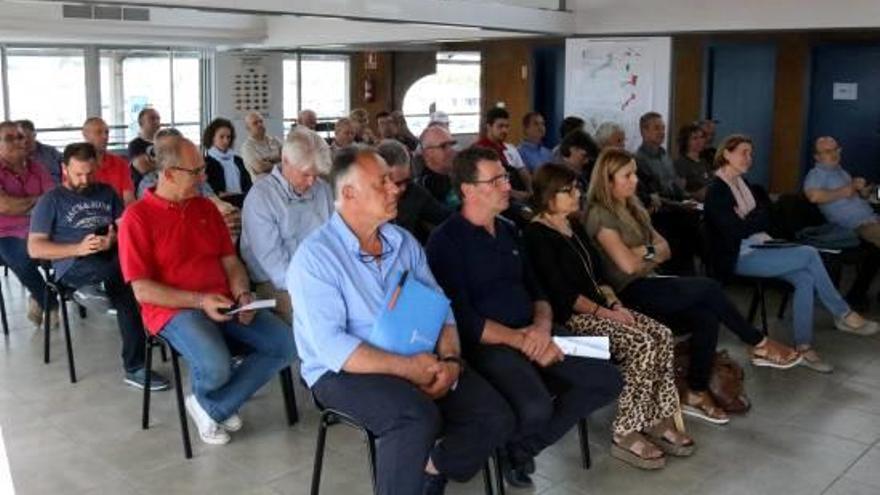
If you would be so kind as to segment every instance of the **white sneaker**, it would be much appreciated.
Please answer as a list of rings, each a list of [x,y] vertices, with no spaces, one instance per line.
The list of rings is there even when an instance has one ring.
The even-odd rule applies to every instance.
[[[854,326],[849,324],[842,318],[838,319],[835,319],[835,327],[839,330],[861,336],[870,336],[876,334],[880,329],[880,325],[876,322],[871,320],[865,319],[863,324],[859,326]]]
[[[203,442],[214,445],[223,445],[228,443],[231,439],[227,432],[216,422],[212,419],[202,407],[194,395],[188,395],[185,400],[185,404],[187,411],[197,427],[200,436]]]
[[[240,430],[243,426],[243,422],[241,418],[238,414],[233,413],[233,414],[219,424],[225,432],[235,432]]]

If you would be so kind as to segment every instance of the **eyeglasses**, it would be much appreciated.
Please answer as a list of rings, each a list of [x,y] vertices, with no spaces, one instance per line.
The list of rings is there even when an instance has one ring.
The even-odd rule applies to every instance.
[[[207,166],[202,166],[194,169],[190,169],[182,167],[177,166],[173,166],[169,169],[180,171],[188,174],[193,177],[198,177],[202,176],[205,172]]]
[[[839,153],[842,151],[842,147],[837,147],[829,149],[821,150],[817,153],[822,154],[832,154]]]
[[[482,180],[477,180],[469,181],[469,183],[474,184],[488,184],[494,187],[498,187],[502,185],[510,183],[510,173],[504,173],[488,179]]]
[[[393,253],[393,249],[388,241],[379,230],[378,233],[378,237],[380,241],[382,249],[379,254],[374,254],[363,252],[362,250],[357,253],[357,255],[360,261],[366,264],[378,261],[382,261],[389,257]]]
[[[453,140],[451,141],[447,141],[439,144],[427,146],[422,147],[426,150],[429,149],[448,149],[454,147],[457,143],[457,141]]]
[[[16,133],[18,134],[11,134],[4,136],[3,137],[2,141],[8,143],[12,143],[17,141],[21,141],[25,139],[24,135],[20,133]]]

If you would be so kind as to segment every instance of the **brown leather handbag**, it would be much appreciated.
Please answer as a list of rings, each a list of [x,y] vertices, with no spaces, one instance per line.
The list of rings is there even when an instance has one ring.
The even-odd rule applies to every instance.
[[[717,351],[714,361],[709,386],[709,391],[716,403],[728,413],[739,414],[746,413],[750,409],[751,403],[744,391],[744,369],[730,357],[726,350]],[[676,343],[674,354],[675,381],[681,395],[687,387],[687,372],[689,368],[691,348],[689,341]]]

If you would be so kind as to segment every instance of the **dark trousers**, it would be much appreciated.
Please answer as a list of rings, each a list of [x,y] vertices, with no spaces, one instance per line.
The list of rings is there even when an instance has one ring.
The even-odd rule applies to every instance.
[[[652,225],[668,242],[673,256],[660,267],[666,273],[680,275],[693,275],[695,271],[694,266],[695,256],[698,250],[698,244],[695,240],[694,230],[700,219],[700,213],[695,210],[673,207],[665,207],[651,215]]]
[[[704,277],[658,277],[640,279],[630,283],[619,295],[625,304],[669,326],[676,334],[691,333],[692,362],[688,374],[689,387],[696,391],[703,391],[707,389],[717,345],[719,324],[722,323],[748,345],[757,345],[764,336],[747,321],[729,299],[718,282]]]
[[[116,311],[117,321],[122,340],[122,356],[123,366],[126,372],[133,372],[143,368],[145,353],[145,331],[137,303],[130,285],[125,283],[122,276],[118,259],[115,255],[109,256],[98,254],[79,259],[62,275],[60,282],[68,287],[77,288],[87,285],[103,283],[107,294]]]
[[[43,308],[44,300],[45,282],[42,276],[39,272],[37,263],[28,256],[27,249],[27,243],[25,239],[14,237],[0,237],[0,260],[11,269],[28,291],[31,297],[36,300],[39,306]]]
[[[429,456],[439,472],[456,481],[466,481],[475,475],[498,446],[502,445],[513,430],[513,415],[502,397],[477,373],[466,369],[459,379],[456,389],[436,401],[426,395],[410,382],[393,376],[373,374],[326,373],[311,387],[317,399],[324,405],[341,411],[362,423],[376,438],[376,462],[378,493],[385,495],[417,495],[422,493],[425,467]]]
[[[520,464],[532,458],[566,434],[580,419],[614,400],[622,389],[623,381],[616,367],[606,361],[588,358],[566,357],[562,362],[543,368],[529,361],[522,353],[506,346],[492,345],[479,345],[468,352],[468,362],[487,379],[504,397],[512,407],[517,419],[516,430],[508,443],[508,453],[515,464]]]

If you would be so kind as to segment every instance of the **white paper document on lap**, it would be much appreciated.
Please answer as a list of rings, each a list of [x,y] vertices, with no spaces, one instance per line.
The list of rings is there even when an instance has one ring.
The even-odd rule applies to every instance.
[[[567,337],[554,336],[553,341],[565,355],[570,356],[586,357],[606,360],[610,359],[610,347],[609,338],[605,336],[565,336]]]
[[[233,309],[226,313],[226,315],[234,315],[240,312],[246,311],[250,311],[254,310],[276,308],[276,299],[264,299],[262,300],[256,300],[250,303],[240,307]]]

